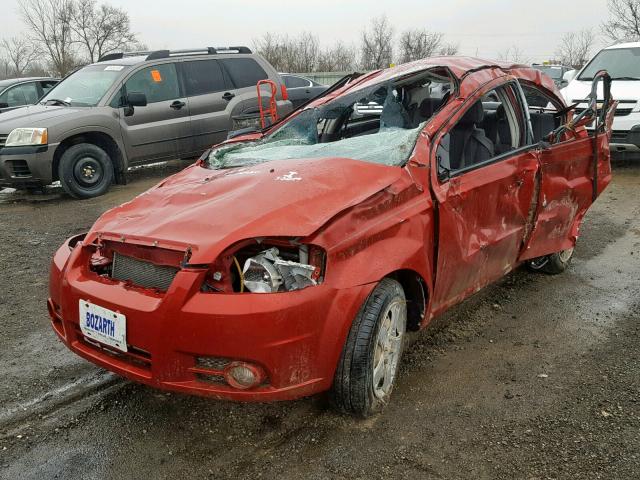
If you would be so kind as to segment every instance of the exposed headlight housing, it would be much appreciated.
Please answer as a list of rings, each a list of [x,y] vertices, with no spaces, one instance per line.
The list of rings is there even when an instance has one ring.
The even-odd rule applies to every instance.
[[[48,143],[48,133],[47,128],[16,128],[9,133],[4,147],[22,146],[45,145]]]
[[[242,242],[226,252],[212,266],[204,281],[202,291],[212,293],[216,292],[223,293],[273,293],[293,291],[318,285],[323,282],[326,256],[324,249],[314,245],[303,244],[294,239],[268,239],[261,238]]]
[[[285,260],[280,257],[278,248],[273,247],[245,260],[243,271],[243,282],[246,289],[253,293],[274,293],[282,290],[291,291],[317,285],[317,281],[313,278],[317,267],[303,263]]]

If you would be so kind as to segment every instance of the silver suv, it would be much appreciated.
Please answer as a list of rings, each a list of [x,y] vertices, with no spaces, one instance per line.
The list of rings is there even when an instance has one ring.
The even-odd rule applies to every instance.
[[[76,198],[87,198],[104,194],[113,182],[124,183],[124,173],[131,166],[177,158],[195,158],[210,146],[226,139],[229,132],[257,119],[259,109],[256,85],[260,80],[271,80],[277,84],[276,105],[280,117],[293,110],[281,77],[267,61],[245,47],[208,48],[196,50],[138,52],[127,54],[111,54],[70,74],[35,105],[4,113],[0,117],[0,186],[29,189],[38,188],[59,180],[67,193]],[[266,107],[269,100],[266,90],[262,100]]]

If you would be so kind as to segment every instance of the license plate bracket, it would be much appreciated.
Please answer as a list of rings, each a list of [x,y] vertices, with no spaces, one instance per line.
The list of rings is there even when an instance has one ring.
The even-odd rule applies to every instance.
[[[81,299],[79,302],[79,318],[80,328],[83,334],[90,339],[109,346],[121,351],[127,352],[126,326],[126,316],[122,314]]]

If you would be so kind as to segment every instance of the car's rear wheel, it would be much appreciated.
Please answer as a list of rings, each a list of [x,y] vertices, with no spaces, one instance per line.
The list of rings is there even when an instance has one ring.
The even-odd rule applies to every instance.
[[[407,320],[406,301],[404,292],[400,284],[392,279],[386,278],[379,283],[364,303],[352,325],[337,368],[331,393],[332,402],[340,410],[350,414],[366,417],[381,411],[388,402],[395,382],[402,353]]]
[[[534,271],[538,271],[550,274],[559,274],[565,271],[569,265],[573,256],[574,248],[570,248],[556,253],[533,259],[527,262],[527,266]]]
[[[114,175],[114,170],[112,162],[109,156],[103,149],[96,145],[87,143],[82,143],[70,147],[64,152],[60,160],[58,171],[60,181],[65,191],[74,198],[90,198],[102,195],[106,192],[113,181]]]

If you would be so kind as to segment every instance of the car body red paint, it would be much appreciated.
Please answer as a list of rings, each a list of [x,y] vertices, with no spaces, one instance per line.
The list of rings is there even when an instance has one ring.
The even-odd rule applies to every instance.
[[[370,74],[313,102],[312,108],[359,87],[435,67],[448,68],[458,85],[454,96],[425,126],[405,166],[383,166],[345,158],[273,161],[242,169],[210,170],[199,162],[130,201],[104,214],[84,238],[75,238],[57,250],[51,268],[49,310],[55,332],[71,350],[90,361],[130,379],[164,389],[235,400],[264,401],[292,399],[329,389],[351,322],[379,280],[399,272],[412,274],[424,289],[426,300],[415,326],[424,327],[436,315],[517,267],[525,260],[574,246],[581,220],[592,201],[593,140],[582,126],[567,134],[564,141],[546,148],[532,147],[485,166],[448,179],[438,178],[435,146],[469,104],[497,86],[516,80],[536,86],[561,105],[565,105],[553,81],[537,70],[462,57],[425,60]],[[269,294],[203,292],[201,288],[210,266],[223,253],[243,241],[258,237],[300,237],[302,242],[322,247],[326,253],[326,276],[322,284],[297,291]],[[138,255],[165,265],[184,257],[180,270],[165,293],[97,276],[89,267],[97,243],[138,250]],[[79,329],[78,302],[89,301],[127,316],[128,353],[119,353],[86,340]],[[223,382],[204,382],[201,376],[212,372],[196,363],[202,356],[254,363],[266,372],[267,382],[251,389],[236,389]],[[598,193],[611,181],[607,133],[599,140]],[[302,180],[286,182],[275,179],[293,173]],[[229,142],[259,138],[255,133]]]

